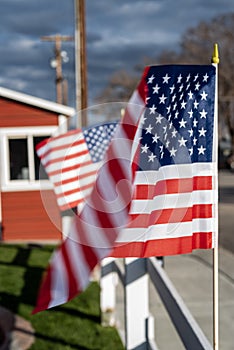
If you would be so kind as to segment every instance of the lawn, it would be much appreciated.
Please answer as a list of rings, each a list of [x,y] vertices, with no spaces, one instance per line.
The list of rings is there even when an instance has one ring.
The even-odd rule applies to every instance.
[[[88,350],[109,349],[124,350],[116,329],[111,327],[102,327],[100,323],[101,318],[99,301],[100,293],[100,289],[98,283],[92,282],[86,291],[65,305],[41,312],[35,315],[31,315],[35,302],[42,275],[54,248],[50,246],[36,247],[38,246],[16,245],[0,245],[0,305],[9,309],[19,315],[30,321],[35,331],[35,343],[31,346],[30,350],[68,350],[73,349]]]

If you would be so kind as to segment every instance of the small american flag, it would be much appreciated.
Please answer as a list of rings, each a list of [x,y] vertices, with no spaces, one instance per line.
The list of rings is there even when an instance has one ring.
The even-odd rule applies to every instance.
[[[95,184],[80,214],[75,216],[69,235],[53,255],[41,288],[34,313],[66,302],[83,290],[88,285],[90,272],[101,259],[110,255],[118,257],[145,257],[159,255],[186,253],[196,248],[212,248],[214,244],[216,224],[215,207],[217,200],[215,184],[214,180],[217,174],[214,133],[215,68],[211,66],[160,66],[146,68],[141,81],[129,102],[124,117],[116,131],[98,174]]]
[[[106,151],[117,127],[117,122],[99,124],[86,129],[78,129],[69,131],[64,134],[44,140],[36,146],[37,153],[40,158],[45,170],[54,186],[54,190],[56,195],[59,208],[63,211],[71,208],[82,207],[84,203],[84,199],[89,195],[95,182],[97,171],[100,167]]]

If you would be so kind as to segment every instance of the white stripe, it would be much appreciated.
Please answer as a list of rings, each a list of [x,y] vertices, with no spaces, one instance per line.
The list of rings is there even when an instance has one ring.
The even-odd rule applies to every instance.
[[[140,184],[154,184],[158,181],[170,179],[183,178],[190,178],[194,176],[212,176],[214,173],[216,167],[216,163],[194,163],[192,164],[178,164],[165,166],[161,167],[156,171],[140,171],[136,172],[135,183]]]
[[[57,150],[51,150],[51,153],[47,154],[47,155],[42,157],[42,160],[43,164],[47,164],[47,162],[52,161],[54,161],[59,158],[64,158],[68,156],[71,156],[77,153],[83,152],[84,151],[88,151],[88,149],[86,143],[83,143],[79,145],[71,145],[73,144],[67,145],[63,149]],[[61,160],[60,161],[61,163]]]
[[[62,256],[62,252],[61,250],[57,250],[54,254],[51,262],[52,272],[51,276],[52,282],[52,286],[50,291],[51,295],[51,299],[48,308],[54,307],[54,306],[65,303],[68,299],[68,278],[66,269],[64,265],[64,261]]]
[[[151,226],[147,228],[127,228],[123,229],[116,239],[116,243],[141,242],[145,242],[149,240],[158,239],[178,238],[179,237],[192,236],[196,232],[214,232],[215,226],[215,218],[209,218],[207,219],[195,219],[190,222],[169,223],[165,224],[159,224]]]
[[[155,210],[175,208],[179,208],[190,207],[197,204],[215,204],[215,190],[203,190],[201,191],[194,191],[190,193],[174,194],[169,194],[156,196],[151,200],[136,200],[138,199],[132,201],[131,206],[130,213],[141,213],[148,214]]]
[[[81,165],[79,168],[66,171],[63,171],[65,170],[61,168],[61,172],[58,173],[54,175],[50,176],[51,180],[53,183],[60,182],[64,180],[67,180],[75,177],[79,177],[84,175],[90,172],[96,171],[100,168],[102,164],[101,162],[96,162],[98,163],[91,163],[85,166],[81,164]],[[76,165],[78,164],[73,164]]]
[[[55,186],[55,193],[58,195],[68,191],[77,191],[88,185],[91,185],[95,183],[96,177],[96,173],[95,175],[91,175],[81,179],[77,179],[66,184],[61,184],[61,183]]]
[[[68,167],[70,167],[81,164],[84,162],[90,162],[91,160],[90,153],[79,156],[74,159],[65,159],[61,161],[50,164],[47,166],[46,167],[47,172],[50,173],[54,171],[58,171]]]
[[[77,242],[68,238],[66,241],[67,249],[69,256],[69,260],[71,265],[74,272],[74,276],[76,279],[78,285],[83,291],[89,282],[89,279],[90,269],[86,261],[85,257],[81,248],[79,242]]]

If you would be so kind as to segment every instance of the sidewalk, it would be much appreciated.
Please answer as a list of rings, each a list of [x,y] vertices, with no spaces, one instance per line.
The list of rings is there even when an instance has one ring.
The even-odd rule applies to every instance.
[[[173,256],[165,258],[165,270],[188,308],[210,342],[213,343],[213,313],[212,290],[213,286],[212,277],[212,251],[207,251],[199,250],[190,255]],[[220,345],[219,350],[233,350],[234,316],[234,255],[220,247],[219,254],[220,259],[219,266],[219,311]],[[160,350],[162,349],[173,350],[182,350],[184,347],[179,338],[154,288],[150,286],[150,309],[155,319],[155,340]]]

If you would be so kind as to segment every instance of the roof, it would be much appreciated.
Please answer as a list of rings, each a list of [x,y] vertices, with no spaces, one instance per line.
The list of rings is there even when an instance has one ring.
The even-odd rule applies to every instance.
[[[1,97],[17,101],[18,102],[23,103],[43,109],[60,114],[71,117],[75,114],[75,110],[74,108],[63,105],[50,101],[40,98],[36,97],[23,93],[2,87],[0,87],[0,97]]]

